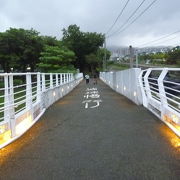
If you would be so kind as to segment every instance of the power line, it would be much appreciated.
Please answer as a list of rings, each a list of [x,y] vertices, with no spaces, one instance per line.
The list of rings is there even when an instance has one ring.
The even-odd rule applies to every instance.
[[[139,46],[141,47],[146,45],[149,44],[156,42],[171,36],[175,34],[180,33],[180,30],[176,31],[167,35],[163,36],[162,37],[148,42],[141,45]]]
[[[145,11],[143,11],[130,23],[123,29],[115,33],[116,34],[118,34],[124,31],[136,21],[150,8],[157,0],[155,0],[148,6],[146,6],[148,7],[143,10]],[[108,37],[110,37],[114,35],[113,33],[111,36]]]
[[[146,0],[143,0],[135,10],[134,12],[133,10],[133,12],[129,17],[124,23],[124,24],[121,25],[119,29],[112,33],[113,34],[114,34],[121,30],[129,21],[140,8],[144,3]],[[110,34],[109,37],[111,36]]]
[[[117,22],[120,17],[123,13],[128,4],[130,0],[127,0],[124,6],[119,14],[112,25],[108,30],[106,33],[107,34],[110,32]]]
[[[157,0],[155,0],[145,8],[133,21],[126,26],[125,27],[125,28],[119,31],[108,36],[109,37],[114,36],[112,35],[118,34],[124,31],[136,21],[150,8]]]
[[[166,39],[162,41],[153,43],[153,45],[159,44],[162,43],[171,41],[177,38],[178,37],[180,36],[178,35],[170,39]]]

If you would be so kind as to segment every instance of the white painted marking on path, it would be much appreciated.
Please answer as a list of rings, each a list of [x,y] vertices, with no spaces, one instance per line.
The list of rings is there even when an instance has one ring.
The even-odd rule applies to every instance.
[[[97,89],[98,88],[87,88],[84,97],[86,100],[85,100],[81,103],[85,104],[85,109],[92,108],[96,108],[100,106],[100,102],[102,102],[102,100],[97,98],[100,98],[100,95]]]

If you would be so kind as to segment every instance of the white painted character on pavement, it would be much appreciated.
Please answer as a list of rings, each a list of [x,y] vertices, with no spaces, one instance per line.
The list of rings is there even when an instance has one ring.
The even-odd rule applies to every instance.
[[[96,98],[99,98],[101,96],[98,94],[86,94],[85,96],[84,94],[84,98],[88,99],[89,98],[94,98],[92,99]]]
[[[95,108],[99,106],[101,104],[99,103],[103,101],[99,99],[100,100],[92,100],[94,101],[90,100],[86,100],[81,103],[85,103],[85,107],[86,109],[89,108],[89,104],[90,102],[97,103],[95,105],[90,107],[91,108]]]
[[[87,88],[86,91],[97,91],[97,88]]]
[[[85,108],[87,109],[89,105],[89,103],[93,100],[86,100],[81,103],[85,103]]]
[[[101,100],[95,100],[92,102],[96,102],[96,105],[89,108],[95,108],[99,106],[101,104],[99,103],[103,101]]]

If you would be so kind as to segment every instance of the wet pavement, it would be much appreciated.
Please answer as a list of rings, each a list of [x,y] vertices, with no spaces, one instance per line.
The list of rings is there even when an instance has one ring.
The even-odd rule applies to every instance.
[[[98,81],[98,85],[92,85],[92,82],[87,86],[84,81],[69,94],[52,105],[35,125],[19,139],[1,150],[0,151],[0,180],[52,180],[127,180],[167,180],[176,180],[180,179],[180,139],[172,132],[163,123],[147,110],[141,106],[137,106],[124,97],[116,93],[103,83]],[[90,97],[85,96],[87,88],[93,88],[97,88],[99,97]],[[99,99],[99,104],[95,100]]]

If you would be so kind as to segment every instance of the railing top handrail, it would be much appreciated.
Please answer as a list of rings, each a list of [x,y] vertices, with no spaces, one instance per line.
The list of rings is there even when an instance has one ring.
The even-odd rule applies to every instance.
[[[8,75],[18,76],[30,74],[31,75],[43,74],[47,75],[54,74],[52,75],[61,74],[74,74],[72,73],[48,73],[34,72],[33,72],[19,73],[21,72],[17,73],[0,73],[0,76],[10,76]]]
[[[140,70],[144,72],[148,70],[149,69],[151,69],[153,72],[153,70],[157,70],[161,71],[165,69],[167,69],[169,71],[180,71],[180,68],[175,68],[161,67],[162,68],[156,67],[158,68],[149,68],[144,70]],[[99,72],[102,73],[112,73],[112,71],[107,71],[109,72]],[[123,71],[130,70],[128,69],[124,70],[121,71]],[[132,69],[136,69],[138,68],[134,68]],[[116,70],[115,72],[117,72]]]
[[[180,71],[180,68],[169,68],[166,67],[162,68],[147,68],[150,69],[153,71],[154,70],[158,70],[163,71],[161,70],[167,69],[169,71]]]

